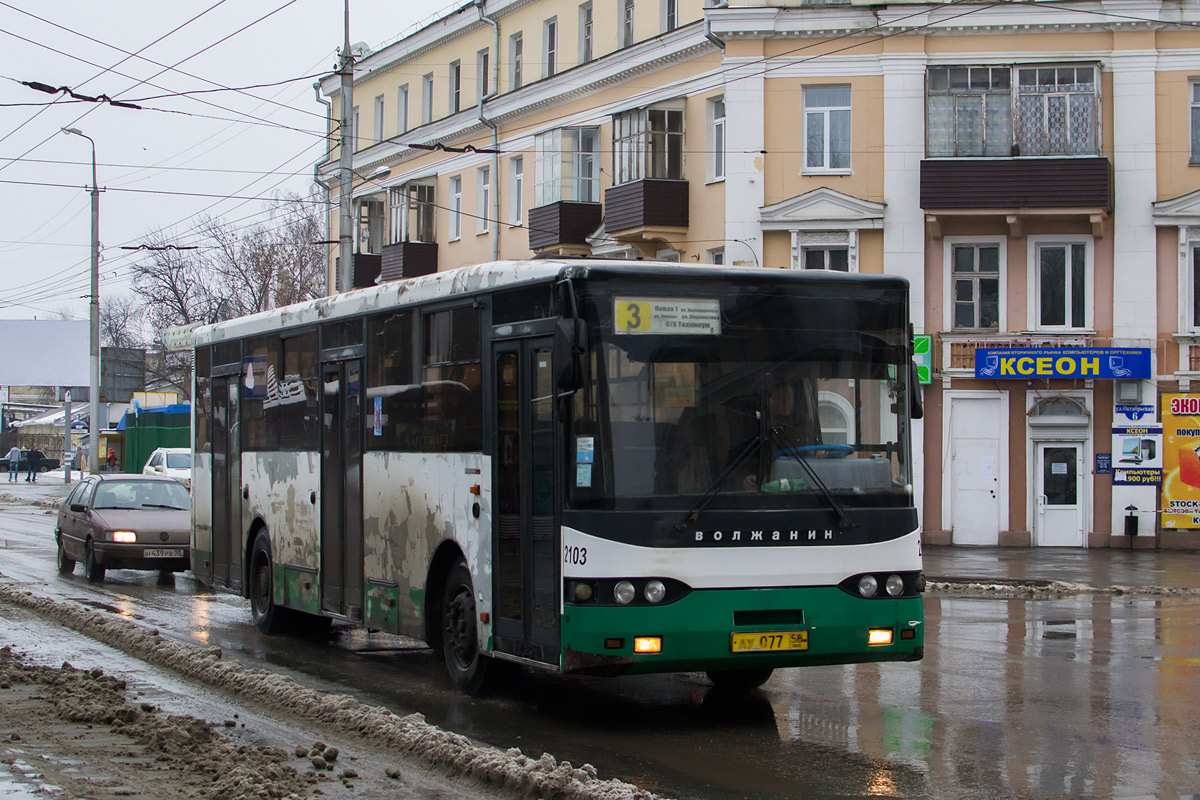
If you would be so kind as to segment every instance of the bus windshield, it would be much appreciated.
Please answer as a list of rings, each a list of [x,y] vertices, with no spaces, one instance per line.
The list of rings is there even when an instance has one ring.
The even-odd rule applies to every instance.
[[[703,503],[708,508],[868,507],[912,505],[908,421],[908,363],[906,298],[894,283],[862,285],[830,280],[742,287],[692,287],[663,296],[609,287],[589,295],[582,311],[592,330],[589,380],[576,397],[567,504],[573,508],[684,509]]]

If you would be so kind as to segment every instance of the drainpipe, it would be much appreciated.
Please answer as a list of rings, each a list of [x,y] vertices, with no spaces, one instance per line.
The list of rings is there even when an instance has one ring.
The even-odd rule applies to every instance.
[[[331,227],[330,223],[331,185],[320,178],[320,166],[327,161],[332,150],[332,144],[329,138],[332,131],[331,123],[332,117],[332,102],[322,97],[320,90],[320,81],[313,83],[314,92],[317,102],[325,106],[327,110],[327,149],[325,157],[322,162],[318,162],[314,167],[313,181],[324,190],[326,203],[325,220],[325,226],[326,234],[324,238],[328,242]],[[333,291],[329,281],[329,272],[327,268],[326,273],[326,283],[325,292],[326,296],[332,295]],[[328,263],[328,251],[327,253],[327,265]]]
[[[711,20],[706,12],[705,17],[704,33],[705,37],[724,51],[725,47],[725,42],[714,34],[711,29]]]
[[[492,190],[494,211],[490,225],[492,244],[492,261],[499,261],[500,243],[500,191],[498,126],[484,115],[484,102],[496,96],[499,92],[500,30],[498,22],[487,16],[484,7],[487,0],[476,0],[475,4],[479,10],[480,20],[489,23],[493,28],[492,69],[493,74],[490,92],[485,96],[481,96],[478,103],[478,120],[492,130]]]

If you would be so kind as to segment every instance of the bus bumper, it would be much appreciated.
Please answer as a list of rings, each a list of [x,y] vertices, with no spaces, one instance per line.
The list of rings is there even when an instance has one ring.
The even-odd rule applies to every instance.
[[[923,654],[923,608],[921,598],[867,599],[855,597],[836,587],[697,590],[675,602],[661,606],[566,605],[561,622],[564,672],[604,675],[807,666],[864,662],[919,660]],[[805,650],[733,652],[734,634],[788,633],[806,631]],[[662,649],[655,653],[634,653],[634,640],[639,637],[658,637]],[[891,630],[890,644],[869,644],[869,632]],[[763,642],[779,641],[768,636]]]

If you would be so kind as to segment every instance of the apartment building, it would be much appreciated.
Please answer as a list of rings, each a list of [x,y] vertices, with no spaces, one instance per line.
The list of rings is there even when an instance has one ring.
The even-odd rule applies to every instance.
[[[363,285],[535,253],[611,255],[783,269],[820,269],[903,275],[913,284],[913,320],[931,345],[925,417],[915,430],[917,489],[925,539],[932,543],[1200,548],[1200,467],[1186,471],[1200,438],[1200,421],[1187,422],[1191,385],[1200,371],[1200,2],[1080,2],[817,3],[786,0],[488,0],[470,4],[357,62],[354,83],[354,284]],[[316,169],[337,198],[337,148]],[[339,78],[331,74],[320,85],[338,115]],[[330,285],[338,265],[331,247]]]

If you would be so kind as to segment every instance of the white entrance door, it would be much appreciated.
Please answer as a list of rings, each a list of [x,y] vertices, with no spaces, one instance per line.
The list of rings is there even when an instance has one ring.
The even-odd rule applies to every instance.
[[[1080,445],[1076,443],[1050,442],[1037,442],[1035,498],[1036,502],[1035,525],[1035,543],[1040,546],[1082,547],[1084,543],[1082,491],[1080,461]]]
[[[1004,417],[1001,400],[995,397],[979,398],[953,398],[949,430],[951,454],[950,474],[952,542],[957,545],[997,545],[999,540],[1000,518],[1000,480],[1001,424]]]

